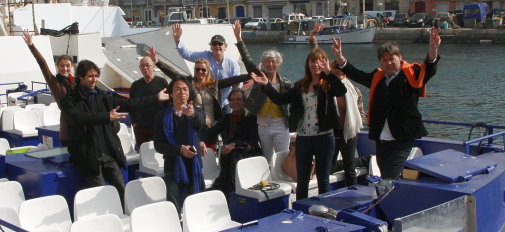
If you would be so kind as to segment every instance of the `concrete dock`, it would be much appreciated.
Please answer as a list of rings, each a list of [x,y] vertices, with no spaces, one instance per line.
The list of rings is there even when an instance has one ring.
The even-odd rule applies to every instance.
[[[458,29],[445,29],[441,30],[440,35],[445,43],[492,43],[505,44],[505,29],[482,29],[460,28]],[[397,41],[401,43],[427,43],[429,36],[429,28],[406,28],[393,27],[389,28],[378,29],[374,37],[374,43],[381,43],[387,41]],[[284,35],[286,35],[287,31],[242,31],[242,37],[246,43],[283,43]]]

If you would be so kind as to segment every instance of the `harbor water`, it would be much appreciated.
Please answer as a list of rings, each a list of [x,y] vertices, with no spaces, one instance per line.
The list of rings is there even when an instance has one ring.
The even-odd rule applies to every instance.
[[[503,89],[505,80],[505,45],[485,44],[442,44],[440,51],[441,58],[438,66],[437,73],[428,84],[426,98],[420,98],[419,108],[425,120],[435,120],[470,123],[484,122],[488,124],[505,125],[505,93]],[[261,58],[261,53],[268,49],[274,48],[283,54],[284,62],[281,68],[281,75],[287,78],[293,82],[299,80],[303,76],[304,64],[308,50],[308,45],[266,44],[247,44],[248,48],[257,63]],[[376,51],[380,44],[364,44],[362,45],[343,45],[344,56],[355,66],[366,71],[371,71],[378,66]],[[426,124],[431,137],[466,140],[469,134],[470,127],[443,126]],[[427,53],[428,44],[410,44],[401,44],[401,48],[404,59],[410,62],[422,62]],[[365,108],[367,110],[369,92],[368,88],[355,84],[363,92]],[[333,58],[330,52],[330,44],[320,46]],[[479,130],[474,128],[471,138],[478,138]]]

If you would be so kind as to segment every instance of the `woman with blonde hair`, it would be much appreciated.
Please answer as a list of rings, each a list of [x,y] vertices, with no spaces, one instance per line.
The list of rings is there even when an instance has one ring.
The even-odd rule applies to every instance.
[[[297,132],[296,149],[297,188],[296,190],[297,200],[306,198],[308,194],[308,188],[312,163],[312,157],[315,156],[316,164],[316,172],[318,183],[319,194],[329,191],[329,178],[331,165],[335,144],[333,133],[333,128],[338,121],[337,110],[333,97],[343,96],[347,91],[345,87],[342,83],[330,70],[328,57],[322,49],[317,48],[311,50],[308,55],[305,64],[305,70],[304,77],[295,83],[294,87],[283,93],[279,93],[273,86],[264,73],[259,76],[254,73],[251,74],[257,84],[263,85],[262,91],[275,103],[279,105],[290,104],[289,126],[290,132]]]

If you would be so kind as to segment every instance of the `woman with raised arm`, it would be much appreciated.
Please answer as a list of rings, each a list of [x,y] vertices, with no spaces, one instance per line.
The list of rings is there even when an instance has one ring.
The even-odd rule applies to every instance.
[[[275,103],[261,91],[262,86],[258,84],[254,84],[248,97],[245,103],[245,107],[249,112],[257,117],[258,130],[262,152],[269,163],[274,152],[287,151],[289,148],[289,139],[288,112],[287,105],[279,105]],[[261,65],[264,67],[266,76],[276,90],[281,93],[287,92],[291,87],[290,81],[280,76],[278,72],[283,60],[282,55],[277,51],[273,49],[263,52]],[[236,20],[233,26],[234,33],[237,41],[236,45],[241,55],[243,63],[249,73],[253,72],[260,76],[260,70],[253,61],[241,37],[241,28],[240,21]]]
[[[289,127],[291,132],[297,132],[297,137],[295,146],[296,150],[297,189],[296,190],[297,200],[303,199],[308,196],[308,188],[312,163],[312,157],[315,156],[316,164],[316,170],[319,194],[329,191],[329,178],[331,165],[335,144],[333,133],[333,128],[338,122],[337,110],[333,98],[343,96],[347,91],[344,85],[330,70],[328,58],[326,54],[322,49],[317,48],[311,50],[308,55],[306,60],[304,77],[295,83],[294,87],[283,93],[279,93],[273,86],[264,73],[259,76],[254,73],[251,75],[257,84],[262,85],[263,92],[275,103],[279,105],[290,104]]]
[[[202,58],[195,60],[194,70],[194,74],[193,76],[181,73],[176,70],[168,64],[156,58],[156,51],[154,47],[149,48],[150,57],[158,68],[170,78],[180,77],[189,79],[192,87],[196,96],[193,97],[195,106],[200,107],[205,111],[205,120],[207,128],[209,128],[224,115],[221,107],[220,94],[219,90],[225,88],[230,87],[241,82],[249,80],[251,76],[245,74],[224,79],[218,80],[212,77],[210,64],[208,60]],[[202,152],[206,153],[206,150],[202,142],[200,145],[203,150]]]
[[[56,76],[52,74],[48,66],[46,61],[35,46],[32,41],[32,35],[26,30],[25,30],[22,37],[36,60],[48,85],[52,95],[59,106],[60,99],[64,97],[68,92],[74,88],[76,84],[73,77],[71,73],[72,67],[72,58],[67,55],[63,55],[58,58],[56,62],[56,66],[57,72]],[[67,123],[62,114],[60,117],[60,140],[63,145],[67,145],[68,138],[67,133]]]

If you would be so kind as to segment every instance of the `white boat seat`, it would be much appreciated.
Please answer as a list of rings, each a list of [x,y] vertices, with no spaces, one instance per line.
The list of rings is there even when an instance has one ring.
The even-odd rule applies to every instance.
[[[221,169],[218,163],[217,158],[214,151],[212,149],[208,148],[207,149],[207,154],[203,156],[202,157],[202,171],[204,179],[206,189],[211,188],[215,180],[219,175]]]
[[[35,111],[27,110],[23,110],[21,111],[16,111],[14,114],[14,131],[22,136],[23,138],[37,136],[38,132],[35,128],[42,126],[42,123],[41,123],[37,113]]]
[[[96,231],[119,232],[123,232],[123,228],[122,223],[120,219],[117,215],[109,214],[101,215],[88,218],[77,221],[73,223],[71,227],[70,232],[84,232]]]
[[[127,215],[131,215],[132,211],[138,207],[149,204],[157,202],[166,201],[166,197],[167,193],[166,186],[164,181],[161,177],[156,176],[150,177],[133,180],[127,183],[125,189],[125,210]]]
[[[182,232],[181,225],[179,219],[179,215],[173,203],[168,201],[162,201],[142,206],[135,208],[131,214],[131,232],[162,232],[166,231],[177,232]]]
[[[140,151],[139,171],[145,173],[156,176],[164,177],[164,160],[162,154],[156,152],[154,146],[154,141],[149,142],[144,142],[140,147],[139,153]]]
[[[49,196],[41,197],[24,201],[20,206],[19,213],[20,224],[23,229],[30,231],[56,231],[65,232],[70,230],[72,222],[70,216],[69,209],[65,198],[59,195],[53,195]]]
[[[24,109],[18,106],[10,106],[6,107],[1,107],[0,110],[1,108],[2,127],[1,129],[4,130],[13,130],[14,128],[14,116],[15,112],[24,110]]]
[[[140,154],[136,152],[131,141],[131,138],[129,134],[120,133],[118,136],[120,139],[121,145],[125,156],[128,163],[128,165],[137,164],[139,164],[140,156]]]
[[[236,175],[235,186],[236,194],[253,198],[258,200],[258,202],[262,202],[267,200],[276,198],[286,196],[290,194],[292,190],[291,186],[287,183],[277,182],[272,179],[269,166],[265,157],[261,156],[256,156],[238,161],[236,169]],[[265,191],[248,189],[257,184],[262,180],[266,180],[270,183],[275,183],[279,185],[279,189]]]

